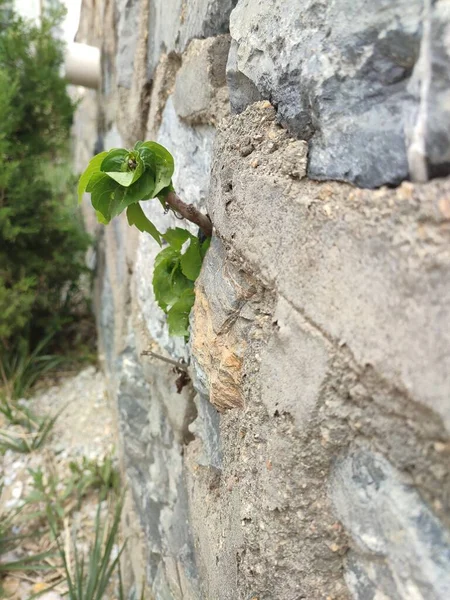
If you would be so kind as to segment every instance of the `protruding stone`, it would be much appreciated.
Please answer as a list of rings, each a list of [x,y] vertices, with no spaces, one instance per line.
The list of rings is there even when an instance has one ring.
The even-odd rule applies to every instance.
[[[181,58],[175,53],[162,55],[154,73],[150,98],[150,103],[145,138],[147,140],[153,140],[157,138],[165,106],[168,99],[174,90],[175,80],[177,72],[181,65]]]
[[[140,8],[141,0],[119,0],[117,13],[119,17],[117,28],[117,35],[118,43],[116,61],[117,85],[130,89],[132,84],[134,68],[135,68],[135,57],[139,36]]]
[[[206,125],[191,127],[182,122],[177,115],[174,107],[172,97],[169,97],[163,115],[162,121],[158,136],[157,141],[167,147],[174,157],[175,163],[175,172],[173,180],[175,188],[182,200],[188,203],[194,203],[201,207],[205,201],[209,187],[209,181],[215,131],[213,127]]]
[[[406,184],[396,189],[357,190],[343,183],[318,183],[297,176],[302,174],[306,155],[306,142],[302,153],[284,130],[275,124],[273,108],[259,102],[219,127],[208,210],[218,234],[246,261],[259,270],[260,275],[310,321],[332,338],[346,344],[357,363],[362,366],[370,365],[387,381],[408,393],[411,399],[435,411],[450,429],[450,404],[448,400],[450,357],[447,351],[450,343],[449,308],[450,281],[449,234],[446,218],[441,209],[450,192],[450,180],[436,180],[424,185]],[[249,157],[241,158],[240,147],[252,142],[255,149]],[[266,149],[274,140],[278,150],[268,153]],[[257,157],[259,165],[254,169],[251,164]]]
[[[173,100],[175,109],[179,117],[192,124],[201,123],[213,124],[229,114],[229,103],[225,72],[230,40],[228,34],[202,40],[197,39],[192,41],[183,57],[183,63],[177,75]]]
[[[252,322],[251,309],[245,317],[241,318],[243,308],[256,292],[256,288],[251,277],[227,261],[224,247],[218,239],[214,239],[208,252],[196,289],[196,299],[192,316],[193,322],[191,348],[197,370],[201,371],[210,402],[220,411],[233,408],[242,408],[244,404],[243,395],[243,365],[245,352],[249,343],[248,332]]]
[[[186,49],[190,41],[196,38],[205,38],[229,32],[229,15],[238,0],[198,0],[194,2],[185,2],[181,0],[156,0],[151,2],[148,29],[148,72],[150,78],[158,62],[162,47],[167,54],[173,51],[181,53]]]
[[[240,113],[253,103],[262,100],[261,94],[252,80],[239,70],[238,65],[238,45],[236,41],[232,39],[229,53],[226,71],[230,97],[231,110],[236,113]]]

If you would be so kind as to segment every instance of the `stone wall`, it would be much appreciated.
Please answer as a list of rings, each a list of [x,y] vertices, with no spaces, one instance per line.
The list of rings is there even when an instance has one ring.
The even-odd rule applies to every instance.
[[[445,0],[371,1],[261,0],[84,0],[78,40],[101,46],[103,79],[97,98],[86,93],[77,116],[75,145],[79,170],[95,150],[134,143],[138,139],[154,139],[167,146],[176,160],[174,183],[179,195],[210,214],[215,235],[197,284],[189,344],[168,336],[166,322],[152,295],[152,265],[158,249],[150,236],[131,230],[120,217],[106,228],[94,225],[87,198],[84,207],[90,230],[97,233],[97,308],[101,356],[118,413],[124,471],[130,492],[124,522],[130,537],[127,575],[131,591],[146,582],[146,598],[186,600],[447,600],[450,596],[450,178],[450,4]],[[146,349],[189,362],[192,382],[178,394],[173,367],[141,353]],[[158,202],[147,202],[146,212],[161,230],[178,223],[173,216],[163,214]]]

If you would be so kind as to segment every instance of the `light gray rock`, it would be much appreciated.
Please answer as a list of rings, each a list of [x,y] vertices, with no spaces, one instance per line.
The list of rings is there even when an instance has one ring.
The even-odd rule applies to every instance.
[[[445,72],[448,43],[443,35],[450,20],[445,2],[438,2],[429,14],[423,12],[423,3],[419,0],[404,0],[394,3],[385,0],[370,4],[367,0],[320,2],[308,0],[300,6],[296,0],[277,0],[269,4],[253,0],[240,0],[231,16],[230,30],[236,45],[231,51],[237,58],[229,61],[230,98],[237,112],[243,108],[240,73],[251,81],[263,96],[277,106],[279,120],[297,137],[311,140],[308,173],[314,179],[339,179],[367,187],[398,183],[409,176],[407,145],[410,141],[404,130],[415,129],[418,116],[418,100],[408,88],[408,83],[424,44],[431,44],[421,33],[430,25],[433,31],[431,55],[425,61],[422,76],[427,79],[428,103],[419,134],[424,136],[430,172],[447,173],[446,134],[440,132],[449,130],[448,95],[448,77]]]
[[[198,464],[205,466],[211,466],[219,470],[222,465],[222,453],[220,443],[220,416],[216,408],[212,406],[207,395],[203,395],[199,393],[195,399],[196,406],[198,415],[196,420],[190,425],[189,429],[197,438],[201,440],[203,453],[197,460]]]
[[[173,386],[165,385],[163,390],[148,384],[142,366],[138,363],[132,335],[128,339],[131,344],[120,357],[117,364],[117,399],[119,411],[119,422],[128,479],[145,538],[147,551],[147,575],[156,600],[185,597],[189,600],[198,599],[197,570],[192,537],[189,526],[188,513],[188,501],[184,484],[182,447],[167,411],[167,396],[171,395],[180,399],[180,407],[183,412],[183,399],[178,396]],[[181,579],[190,593],[183,595],[180,586]],[[164,379],[164,368],[159,367],[159,378]],[[153,373],[154,378],[158,373],[158,366]]]
[[[167,147],[174,157],[175,163],[175,171],[173,180],[176,191],[185,202],[194,203],[199,207],[203,207],[208,192],[215,131],[213,127],[205,125],[194,127],[189,126],[182,122],[177,116],[171,96],[167,101],[157,141]]]
[[[404,482],[403,477],[382,456],[364,449],[353,449],[345,458],[337,463],[330,484],[330,491],[338,517],[351,535],[354,547],[350,560],[347,581],[354,597],[362,600],[381,597],[403,600],[442,600],[450,596],[450,536],[411,486]]]
[[[103,140],[103,144],[104,150],[108,151],[113,148],[119,148],[123,146],[123,141],[121,136],[116,126],[114,124],[107,132],[104,136]]]
[[[101,292],[97,308],[98,312],[99,328],[99,349],[107,369],[112,373],[114,369],[115,352],[114,343],[115,319],[114,300],[113,293],[107,271],[103,273],[103,280],[101,283]]]
[[[450,6],[448,2],[441,0],[434,4],[430,17],[430,78],[429,102],[427,115],[426,155],[429,159],[429,170],[431,176],[441,176],[450,173],[450,73],[449,65],[450,61]]]
[[[172,51],[183,52],[191,40],[195,38],[205,38],[229,32],[229,16],[237,0],[201,0],[186,3],[181,0],[157,0],[150,5],[148,48],[148,67],[150,77],[158,62],[161,51],[168,53]]]
[[[139,18],[141,0],[117,0],[117,12],[118,16],[117,33],[117,48],[116,63],[117,85],[130,89],[132,84],[136,50],[139,36],[139,26],[138,22]]]
[[[240,113],[248,106],[262,99],[261,93],[251,79],[245,75],[239,70],[238,63],[238,51],[239,47],[236,41],[232,40],[230,48],[226,70],[227,79],[229,90],[231,108],[233,112]]]
[[[196,0],[198,1],[186,4],[182,25],[180,29],[180,47],[185,48],[188,42],[194,38],[204,38],[229,32],[229,17],[232,10],[235,6],[238,0]]]

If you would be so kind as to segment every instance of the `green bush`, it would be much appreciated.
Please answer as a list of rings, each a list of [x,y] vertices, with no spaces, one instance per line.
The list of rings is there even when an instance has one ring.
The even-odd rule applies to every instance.
[[[8,8],[9,2],[0,0],[0,162],[0,360],[26,342],[31,352],[42,339],[58,331],[72,319],[79,294],[80,277],[85,270],[84,257],[89,241],[76,210],[76,200],[73,195],[74,180],[70,172],[70,130],[75,106],[68,95],[65,82],[59,74],[64,52],[61,42],[53,38],[52,32],[60,20],[61,12],[54,11],[44,17],[39,25],[28,22],[17,16]],[[61,186],[61,173],[65,182]]]

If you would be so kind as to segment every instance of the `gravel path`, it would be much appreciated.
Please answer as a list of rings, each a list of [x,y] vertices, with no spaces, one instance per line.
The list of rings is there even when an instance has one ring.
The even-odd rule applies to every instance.
[[[31,453],[23,454],[8,450],[0,459],[0,477],[4,485],[0,500],[0,520],[10,511],[21,506],[33,488],[33,480],[28,469],[40,469],[44,472],[54,474],[59,482],[58,488],[62,493],[66,481],[70,478],[69,462],[74,461],[81,464],[83,457],[101,464],[105,457],[113,455],[116,442],[116,430],[114,412],[108,401],[104,376],[92,366],[72,377],[64,379],[59,384],[38,392],[31,398],[23,403],[37,416],[53,415],[61,411],[50,436],[42,448]],[[85,547],[89,545],[93,523],[98,505],[97,496],[93,493],[84,498],[81,506],[71,511],[69,516],[70,526],[74,523],[82,530],[81,538],[85,540]],[[8,576],[4,584],[10,600],[26,600],[35,592],[43,588],[45,578],[30,579],[23,575]],[[0,414],[0,429],[8,431],[17,431],[16,427],[9,425],[4,416]],[[25,546],[19,550],[19,556],[42,549],[31,545]],[[40,598],[51,600],[59,598],[59,593],[49,592]],[[0,557],[0,561],[19,557],[14,555]],[[18,529],[22,532],[25,525],[21,525]]]

